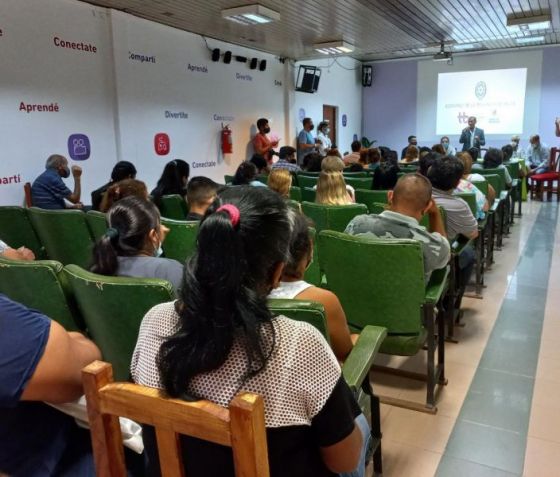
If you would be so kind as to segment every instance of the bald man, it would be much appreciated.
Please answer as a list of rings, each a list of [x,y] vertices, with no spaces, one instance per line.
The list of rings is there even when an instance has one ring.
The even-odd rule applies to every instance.
[[[360,235],[382,239],[390,239],[394,238],[418,240],[422,245],[424,261],[425,281],[429,281],[432,271],[445,267],[448,263],[450,258],[450,247],[447,239],[444,225],[437,206],[432,198],[432,187],[429,181],[423,176],[416,174],[408,174],[401,177],[392,191],[388,191],[389,209],[378,215],[360,215],[354,218],[346,228],[345,232],[352,235]],[[430,232],[424,227],[418,223],[425,214],[428,214]]]

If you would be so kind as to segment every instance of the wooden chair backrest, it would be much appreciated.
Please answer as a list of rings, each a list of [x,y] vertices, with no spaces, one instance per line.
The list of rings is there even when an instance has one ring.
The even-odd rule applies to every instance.
[[[262,397],[252,393],[240,392],[232,401],[228,409],[211,402],[203,400],[192,402],[169,398],[160,390],[129,383],[114,383],[111,364],[99,361],[95,361],[82,370],[82,374],[89,418],[97,477],[125,477],[126,472],[121,432],[118,417],[122,416],[144,424],[154,426],[158,449],[162,477],[185,477],[179,434],[187,435],[232,448],[236,476],[253,477],[269,477],[267,444],[264,417],[264,405]]]
[[[559,172],[557,157],[559,150],[558,148],[554,147],[552,147],[550,151],[550,170],[554,172]]]
[[[24,185],[25,203],[27,208],[32,207],[32,202],[31,183],[27,181]]]

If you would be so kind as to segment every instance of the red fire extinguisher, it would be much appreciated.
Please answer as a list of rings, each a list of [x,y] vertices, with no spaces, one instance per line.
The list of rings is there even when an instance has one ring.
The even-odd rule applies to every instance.
[[[221,146],[223,154],[231,154],[233,151],[232,136],[232,132],[228,125],[222,125],[221,136]]]

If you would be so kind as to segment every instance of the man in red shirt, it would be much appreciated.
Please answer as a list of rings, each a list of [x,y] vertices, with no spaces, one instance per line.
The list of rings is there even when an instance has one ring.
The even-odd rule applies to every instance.
[[[258,132],[253,139],[253,144],[255,153],[261,155],[266,159],[269,164],[272,162],[272,156],[271,151],[273,148],[278,146],[279,141],[277,140],[273,142],[266,136],[270,132],[270,128],[268,123],[268,119],[264,118],[260,118],[256,123]]]

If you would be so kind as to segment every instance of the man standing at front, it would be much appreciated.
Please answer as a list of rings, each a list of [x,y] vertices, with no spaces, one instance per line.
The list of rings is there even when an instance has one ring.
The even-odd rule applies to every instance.
[[[481,146],[485,146],[485,137],[484,132],[481,128],[476,128],[476,117],[470,116],[468,119],[468,127],[463,130],[459,141],[463,146],[462,151],[468,151],[469,149],[474,147],[480,150]]]
[[[303,119],[303,128],[300,132],[298,136],[297,145],[297,151],[298,163],[300,166],[303,162],[303,157],[312,152],[315,152],[317,140],[312,136],[311,132],[314,128],[313,120],[307,117]]]
[[[54,210],[67,208],[65,199],[75,205],[68,208],[81,208],[80,198],[81,194],[81,179],[82,169],[78,166],[73,165],[71,170],[68,166],[68,161],[63,155],[54,154],[47,159],[44,172],[35,179],[32,186],[32,201],[34,206],[41,208]],[[74,191],[72,192],[64,183],[61,178],[68,178],[72,172],[74,180]]]

